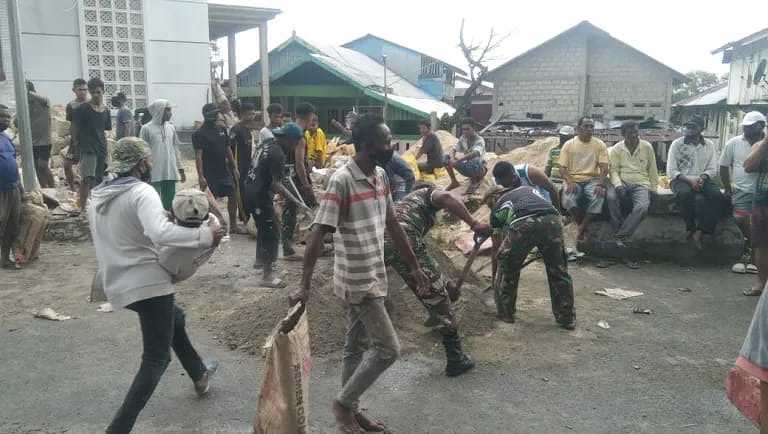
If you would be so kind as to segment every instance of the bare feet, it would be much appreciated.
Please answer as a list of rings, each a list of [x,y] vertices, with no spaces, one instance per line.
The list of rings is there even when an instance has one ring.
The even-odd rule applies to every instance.
[[[703,249],[702,240],[702,232],[699,230],[696,231],[691,234],[691,239],[695,248],[698,250],[702,250]]]
[[[446,189],[447,190],[449,191],[455,189],[459,187],[461,185],[456,181],[452,181]]]
[[[354,413],[355,420],[360,427],[366,432],[383,432],[387,429],[383,422],[371,418],[362,412],[359,411]]]
[[[332,411],[336,421],[338,432],[341,434],[363,434],[363,432],[355,417],[353,410],[344,406],[336,400],[334,400],[332,406]]]

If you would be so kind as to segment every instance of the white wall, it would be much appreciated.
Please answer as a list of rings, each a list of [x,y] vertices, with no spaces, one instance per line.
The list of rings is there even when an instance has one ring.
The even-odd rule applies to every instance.
[[[145,33],[148,39],[147,56],[148,102],[160,98],[167,99],[177,106],[174,110],[174,123],[180,128],[192,127],[194,120],[202,120],[201,109],[206,102],[209,83],[209,43],[207,2],[203,0],[145,0]]]
[[[764,49],[753,53],[748,56],[734,59],[731,63],[729,77],[729,91],[727,103],[730,105],[735,104],[747,105],[757,102],[764,102],[768,97],[768,91],[764,88],[768,86],[764,83],[761,85],[754,85],[752,81],[756,70],[761,60],[768,59],[768,49]]]

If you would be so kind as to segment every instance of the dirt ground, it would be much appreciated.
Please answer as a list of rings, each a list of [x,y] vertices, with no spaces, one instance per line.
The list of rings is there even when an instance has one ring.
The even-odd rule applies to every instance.
[[[536,262],[523,272],[519,302],[519,321],[512,325],[494,322],[489,294],[478,281],[468,287],[458,310],[467,349],[479,363],[475,371],[455,380],[441,375],[444,362],[439,338],[423,327],[424,311],[398,279],[390,281],[393,316],[404,344],[404,356],[367,395],[363,404],[390,423],[394,433],[586,432],[611,433],[659,432],[746,433],[755,431],[724,398],[723,381],[743,340],[756,301],[738,294],[751,283],[751,277],[735,275],[724,268],[685,268],[672,264],[646,264],[638,271],[619,265],[600,270],[587,263],[571,265],[576,290],[577,330],[569,333],[556,327],[551,314],[544,268]],[[129,312],[100,313],[86,301],[95,262],[91,243],[44,243],[40,260],[18,272],[0,271],[0,342],[4,371],[0,378],[0,433],[89,433],[102,431],[122,399],[140,359],[140,336],[135,315]],[[258,289],[252,266],[255,245],[248,236],[234,236],[197,275],[178,287],[177,298],[186,309],[191,335],[203,354],[214,355],[224,363],[210,400],[195,400],[180,366],[173,362],[146,410],[140,416],[135,433],[247,432],[255,407],[262,366],[259,347],[286,307],[285,290]],[[309,311],[315,357],[311,390],[312,432],[333,433],[328,404],[338,389],[339,361],[343,330],[342,310],[330,293],[330,257],[319,261]],[[618,301],[593,295],[593,290],[614,287],[643,291],[643,297]],[[31,318],[31,311],[44,307],[76,317],[70,321],[54,322]],[[281,262],[283,274],[294,285],[301,271],[299,262]],[[633,306],[653,309],[652,315],[632,314]],[[597,321],[607,321],[609,329],[598,328]]]

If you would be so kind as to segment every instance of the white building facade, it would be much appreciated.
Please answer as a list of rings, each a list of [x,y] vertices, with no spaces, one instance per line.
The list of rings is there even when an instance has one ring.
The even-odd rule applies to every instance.
[[[71,87],[74,79],[99,77],[105,82],[107,98],[121,91],[127,95],[131,109],[141,107],[158,98],[169,99],[174,105],[174,122],[182,128],[191,127],[195,121],[201,119],[201,108],[210,98],[210,39],[209,28],[226,26],[230,23],[213,23],[209,18],[209,3],[205,0],[18,0],[21,21],[22,59],[27,80],[33,81],[38,92],[50,98],[52,104],[64,104],[72,99]],[[6,0],[0,0],[0,49],[5,80],[0,82],[0,103],[14,106]],[[270,10],[263,24],[280,11]],[[217,5],[218,10],[227,6]]]

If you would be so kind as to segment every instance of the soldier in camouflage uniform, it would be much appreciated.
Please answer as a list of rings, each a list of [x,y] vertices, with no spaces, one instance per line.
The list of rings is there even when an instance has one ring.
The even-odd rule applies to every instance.
[[[451,307],[451,299],[449,295],[450,283],[441,273],[435,259],[429,255],[423,238],[433,225],[438,211],[444,209],[466,222],[475,232],[486,236],[490,234],[490,226],[474,219],[462,202],[444,190],[436,188],[430,184],[423,183],[416,186],[413,191],[395,205],[396,217],[408,237],[413,250],[419,261],[421,268],[431,281],[431,294],[423,298],[416,293],[416,284],[412,280],[409,267],[397,254],[388,236],[385,236],[385,264],[395,269],[417,296],[432,317],[436,317],[439,323],[447,358],[446,375],[451,377],[460,375],[474,367],[474,363],[462,350],[457,328],[457,323]]]
[[[546,267],[553,313],[558,324],[569,331],[575,329],[574,295],[571,277],[567,270],[567,261],[565,256],[560,216],[555,207],[535,189],[512,182],[515,187],[506,188],[498,187],[487,194],[486,202],[491,209],[491,227],[493,228],[494,254],[498,267],[494,267],[494,294],[499,319],[512,323],[515,319],[517,292],[522,265],[533,247],[537,247]]]

